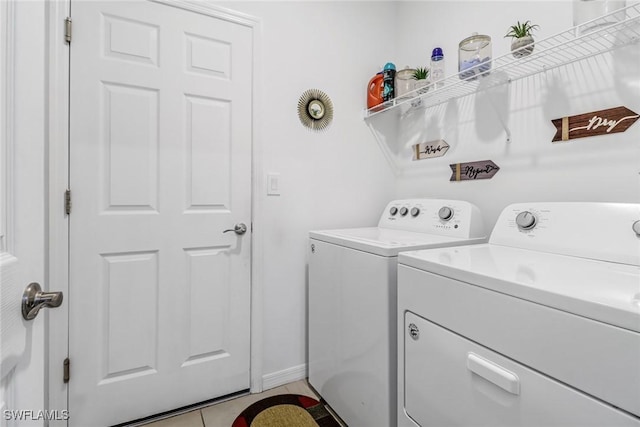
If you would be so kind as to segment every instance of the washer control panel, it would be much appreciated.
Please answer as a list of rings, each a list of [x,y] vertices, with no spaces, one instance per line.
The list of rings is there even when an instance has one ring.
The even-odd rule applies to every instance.
[[[406,216],[409,212],[408,208],[407,207],[403,207],[399,209],[395,206],[392,206],[389,210],[389,214],[392,218],[393,217],[399,214],[401,216]],[[412,207],[410,211],[411,216],[413,217],[417,217],[420,213],[420,208],[418,207]]]
[[[468,202],[456,200],[426,199],[405,199],[391,202],[385,209],[378,226],[385,228],[401,229],[408,231],[425,232],[450,236],[458,236],[462,238],[479,237],[486,236],[482,219],[479,209],[474,205]]]
[[[491,234],[489,242],[501,245],[588,258],[636,265],[640,265],[640,204],[575,202],[551,202],[547,203],[521,203],[508,206],[503,210]]]

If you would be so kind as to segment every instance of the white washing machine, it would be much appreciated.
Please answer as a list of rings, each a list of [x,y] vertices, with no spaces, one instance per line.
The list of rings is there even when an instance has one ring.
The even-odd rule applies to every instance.
[[[607,426],[640,426],[640,204],[558,203],[523,203],[509,206],[501,213],[488,244],[400,253],[398,272],[398,426]]]
[[[310,232],[309,276],[309,355],[309,382],[338,415],[351,427],[388,427],[396,425],[396,288],[397,256],[400,251],[486,242],[482,219],[478,208],[468,202],[451,200],[414,199],[393,201],[385,208],[377,227],[319,231]]]

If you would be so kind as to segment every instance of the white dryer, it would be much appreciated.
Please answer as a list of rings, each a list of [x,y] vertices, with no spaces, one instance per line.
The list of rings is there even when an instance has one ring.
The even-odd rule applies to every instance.
[[[346,229],[310,232],[308,318],[309,346],[309,382],[337,414],[351,427],[390,427],[396,425],[396,288],[397,256],[400,251],[487,242],[482,219],[478,208],[468,202],[451,200],[415,199],[392,201],[384,210],[377,227]]]
[[[525,203],[508,206],[499,218],[487,244],[400,253],[398,272],[398,426],[599,426],[640,426],[640,205],[603,203]]]

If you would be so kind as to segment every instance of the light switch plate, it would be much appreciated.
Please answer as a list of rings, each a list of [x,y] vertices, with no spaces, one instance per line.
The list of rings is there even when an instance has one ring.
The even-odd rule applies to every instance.
[[[276,196],[276,195],[280,195],[280,174],[278,173],[269,173],[267,176],[267,195]]]

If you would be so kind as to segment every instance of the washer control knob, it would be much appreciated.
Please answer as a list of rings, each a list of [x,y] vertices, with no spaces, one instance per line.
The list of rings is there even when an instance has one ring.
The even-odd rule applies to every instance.
[[[420,214],[420,209],[416,207],[415,207],[411,209],[411,216],[416,217]]]
[[[408,208],[407,207],[403,207],[400,209],[400,213],[402,216],[406,216],[408,212]]]
[[[448,221],[452,219],[454,214],[453,210],[449,207],[445,206],[439,209],[438,214],[438,215],[441,220]]]
[[[534,228],[537,224],[537,220],[536,216],[532,213],[528,211],[524,211],[519,213],[516,217],[516,223],[519,229],[524,230],[530,230]]]
[[[394,216],[397,214],[398,210],[398,208],[394,206],[395,207],[391,207],[389,212],[390,212],[391,215]]]
[[[633,231],[637,234],[636,235],[640,236],[640,220],[636,221],[635,221],[632,226]]]

